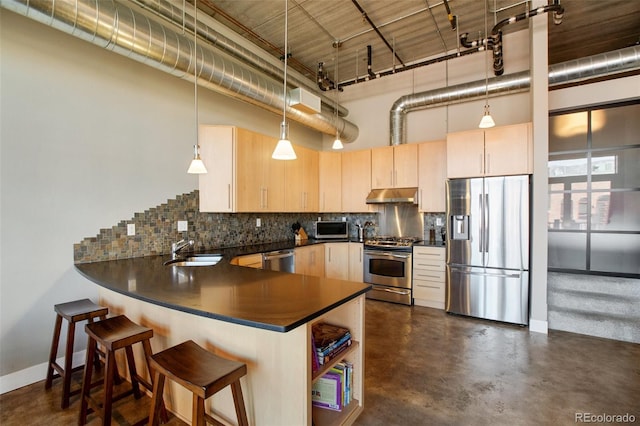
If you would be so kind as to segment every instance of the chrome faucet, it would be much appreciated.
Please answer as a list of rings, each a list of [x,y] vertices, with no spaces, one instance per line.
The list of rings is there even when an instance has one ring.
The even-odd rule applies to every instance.
[[[171,244],[171,253],[172,259],[176,259],[178,256],[178,252],[188,246],[193,246],[194,244],[194,240],[191,240],[187,241],[183,239],[181,241],[175,242]]]

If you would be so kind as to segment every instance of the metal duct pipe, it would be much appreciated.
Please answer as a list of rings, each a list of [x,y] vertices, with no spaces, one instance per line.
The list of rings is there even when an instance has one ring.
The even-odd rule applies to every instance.
[[[549,67],[549,87],[578,83],[587,80],[640,69],[640,45],[622,49],[553,65]],[[486,83],[484,79],[479,81],[403,96],[394,102],[390,112],[390,145],[396,145],[406,143],[406,115],[412,111],[434,107],[459,103],[474,99],[479,99],[485,97]],[[530,75],[529,70],[505,76],[494,77],[488,80],[488,94],[493,95],[518,93],[528,90],[530,86]]]
[[[283,72],[281,67],[275,65],[225,36],[221,34],[200,20],[198,20],[198,35],[209,42],[216,47],[259,69],[261,71],[276,79],[280,78]],[[137,4],[144,8],[148,9],[171,22],[179,26],[183,25],[183,19],[185,19],[184,26],[189,30],[193,31],[194,25],[192,16],[183,13],[182,7],[178,6],[177,2],[173,2],[166,0],[132,0]],[[287,78],[287,82],[295,86],[307,88],[310,92],[314,92],[314,87],[303,80],[288,72]],[[320,93],[321,103],[329,109],[335,111],[336,106],[334,100]],[[348,116],[348,111],[345,107],[338,106],[338,112],[340,116]]]
[[[198,57],[198,84],[217,92],[252,104],[277,114],[282,114],[284,99],[281,82],[258,71],[236,58],[218,49],[198,44],[195,56],[192,38],[151,20],[144,14],[126,5],[110,0],[84,0],[66,1],[44,0],[35,1],[23,0],[1,0],[2,7],[117,53],[189,81],[194,79],[194,59]],[[287,116],[304,125],[332,136],[339,130],[344,142],[351,142],[358,137],[358,128],[352,123],[336,116],[332,108],[316,114],[308,114],[287,106]]]

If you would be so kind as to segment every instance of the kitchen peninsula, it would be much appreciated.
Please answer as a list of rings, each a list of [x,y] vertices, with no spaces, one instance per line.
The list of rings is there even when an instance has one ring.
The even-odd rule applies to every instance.
[[[371,288],[368,284],[234,266],[228,262],[238,253],[222,250],[223,259],[215,266],[177,267],[163,265],[169,256],[151,256],[108,261],[76,264],[77,271],[99,285],[100,303],[109,307],[111,314],[125,314],[133,321],[154,329],[152,348],[155,353],[191,338],[214,353],[246,363],[249,374],[241,380],[249,420],[251,425],[273,425],[348,424],[353,422],[363,408],[364,336],[364,294]],[[311,386],[318,375],[311,372],[311,325],[318,320],[349,327],[356,342],[346,356],[354,365],[354,401],[340,413],[311,407]],[[186,421],[190,418],[191,395],[178,386],[171,384],[165,392],[165,401],[169,409]],[[235,421],[231,392],[226,388],[208,401],[222,417]]]

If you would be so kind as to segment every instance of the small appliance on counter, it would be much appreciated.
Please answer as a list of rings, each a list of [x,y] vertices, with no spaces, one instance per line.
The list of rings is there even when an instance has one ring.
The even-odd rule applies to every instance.
[[[314,224],[314,228],[313,235],[315,239],[349,239],[349,231],[348,222],[344,221],[315,221]]]

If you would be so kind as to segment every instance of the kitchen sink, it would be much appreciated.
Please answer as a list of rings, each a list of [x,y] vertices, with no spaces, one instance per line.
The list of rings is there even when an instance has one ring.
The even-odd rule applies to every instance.
[[[186,266],[190,267],[199,266],[212,266],[218,264],[222,259],[222,255],[218,254],[196,254],[182,257],[176,259],[170,260],[164,263],[165,266]]]

